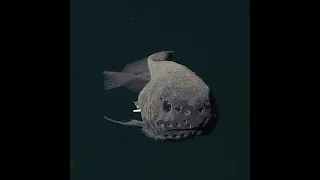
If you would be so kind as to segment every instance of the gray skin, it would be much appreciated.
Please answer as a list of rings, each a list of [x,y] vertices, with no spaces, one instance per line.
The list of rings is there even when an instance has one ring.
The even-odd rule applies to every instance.
[[[219,114],[215,104],[213,96],[209,87],[204,81],[193,72],[185,66],[172,61],[170,59],[173,51],[163,51],[150,55],[147,59],[141,60],[126,66],[127,69],[133,68],[137,72],[131,72],[132,79],[127,77],[125,81],[121,78],[122,74],[118,74],[117,78],[111,78],[119,80],[117,86],[112,86],[112,83],[109,83],[108,89],[115,87],[125,86],[134,91],[141,89],[138,98],[139,105],[141,110],[142,121],[136,120],[132,120],[128,122],[121,122],[105,117],[107,119],[113,122],[125,125],[136,126],[141,127],[143,132],[149,137],[158,140],[183,140],[195,136],[210,134],[216,126]],[[110,80],[110,72],[105,72],[106,81]],[[133,82],[138,82],[136,86],[132,86]],[[124,74],[129,72],[120,72]],[[127,81],[131,83],[122,83]],[[146,63],[148,68],[146,69]]]

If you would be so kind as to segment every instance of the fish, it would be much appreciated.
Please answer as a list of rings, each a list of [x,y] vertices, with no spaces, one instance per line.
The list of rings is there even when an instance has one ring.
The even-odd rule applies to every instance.
[[[135,104],[139,111],[133,110],[141,114],[141,120],[132,119],[125,122],[115,120],[106,116],[103,117],[112,122],[124,125],[140,127],[142,131],[146,136],[155,140],[165,140],[174,141],[185,140],[197,136],[203,136],[211,134],[216,127],[220,114],[211,88],[194,72],[184,65],[175,62],[171,59],[173,51],[159,51],[141,60],[129,64],[122,72],[110,74],[106,76],[106,82],[108,90],[117,87],[125,86],[139,93],[138,100]]]

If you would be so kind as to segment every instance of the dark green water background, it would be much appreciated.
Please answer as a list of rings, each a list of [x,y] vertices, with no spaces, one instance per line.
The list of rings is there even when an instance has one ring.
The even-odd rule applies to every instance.
[[[190,180],[203,179],[226,180],[249,180],[250,151],[249,128],[250,116],[249,45],[249,0],[201,0],[193,1],[171,0],[71,0],[71,33],[71,76],[70,93],[71,97],[70,138],[70,158],[73,162],[70,171],[72,180],[126,180],[130,179],[149,180]],[[131,113],[134,106],[132,102],[136,100],[138,95],[124,88],[120,88],[108,91],[103,91],[103,71],[108,70],[119,71],[127,64],[161,50],[174,50],[173,59],[187,66],[205,80],[213,90],[221,116],[216,130],[209,136],[201,137],[178,143],[165,143],[146,138],[138,128],[124,126],[108,122],[102,117],[105,115],[115,119],[124,121],[133,117],[138,119],[137,114]]]

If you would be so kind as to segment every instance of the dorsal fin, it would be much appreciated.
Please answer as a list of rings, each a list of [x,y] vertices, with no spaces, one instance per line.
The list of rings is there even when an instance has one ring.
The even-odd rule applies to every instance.
[[[149,59],[153,61],[169,61],[171,59],[172,53],[175,51],[161,51],[156,53],[155,53],[149,56]]]

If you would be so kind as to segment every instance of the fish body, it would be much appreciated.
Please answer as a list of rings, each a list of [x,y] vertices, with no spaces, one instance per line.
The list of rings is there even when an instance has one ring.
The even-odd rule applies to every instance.
[[[145,134],[150,138],[162,140],[181,140],[200,135],[206,135],[212,132],[216,125],[218,118],[218,112],[212,92],[208,85],[192,71],[185,66],[177,63],[171,60],[172,51],[162,51],[151,55],[146,59],[150,79],[141,89],[138,96],[139,107],[140,109],[142,121],[134,120],[127,122],[111,121],[126,125],[140,126]],[[105,117],[110,120],[112,119]]]

